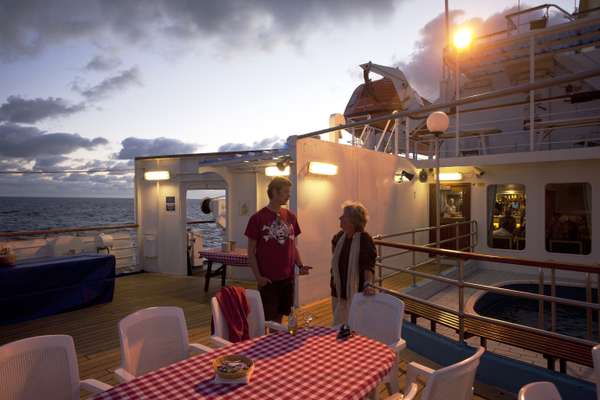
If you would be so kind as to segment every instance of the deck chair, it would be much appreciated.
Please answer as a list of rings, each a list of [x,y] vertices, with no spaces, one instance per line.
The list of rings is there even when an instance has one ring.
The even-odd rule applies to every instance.
[[[416,398],[418,387],[416,382],[418,378],[424,379],[426,383],[421,395],[420,400],[444,400],[448,399],[459,400],[471,400],[473,395],[473,386],[478,366],[482,355],[486,350],[482,347],[478,347],[477,351],[471,356],[464,360],[446,367],[435,370],[414,362],[408,364],[405,390],[403,395],[398,393],[391,396],[386,400],[411,400]]]
[[[33,337],[12,342],[0,347],[0,399],[18,400],[41,399],[51,400],[80,399],[80,389],[96,394],[110,389],[112,387],[94,379],[80,380],[76,351],[72,337],[67,335],[48,335]]]
[[[384,380],[391,394],[399,391],[399,382],[398,373],[400,356],[399,353],[406,348],[406,342],[401,337],[402,326],[404,314],[404,303],[398,298],[387,294],[381,293],[365,297],[362,293],[358,293],[353,296],[350,308],[348,324],[351,329],[362,335],[386,344],[397,354],[391,371]]]
[[[518,396],[518,400],[561,400],[561,397],[556,387],[553,383],[549,382],[534,382],[526,385],[522,387],[519,391]]]
[[[121,361],[121,366],[114,371],[118,381],[122,383],[130,381],[136,377],[187,358],[192,354],[199,354],[213,351],[210,347],[197,344],[189,344],[187,327],[183,310],[177,307],[151,307],[134,312],[121,320],[118,326],[120,339]]]
[[[597,400],[600,400],[600,343],[592,348],[592,354],[594,370],[594,380],[596,384],[596,394]]]
[[[265,335],[267,330],[287,331],[286,327],[273,321],[265,321],[264,311],[260,293],[256,290],[246,289],[245,292],[250,311],[248,315],[249,337],[253,338]],[[229,335],[227,323],[221,310],[216,297],[211,297],[211,309],[214,328],[214,333],[211,337],[211,341],[218,347],[224,347],[233,343],[229,340]]]

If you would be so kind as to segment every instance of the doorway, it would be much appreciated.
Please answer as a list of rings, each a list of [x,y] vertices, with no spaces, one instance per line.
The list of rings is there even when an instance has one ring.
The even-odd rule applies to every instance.
[[[470,213],[471,207],[471,185],[468,183],[441,183],[440,188],[441,207],[440,226],[455,224],[440,229],[440,247],[446,249],[465,251],[469,251],[471,243],[470,232],[471,234],[470,224],[460,224],[457,228],[456,224],[465,221],[470,221],[471,217]],[[432,228],[436,226],[436,195],[435,184],[430,184],[429,191],[429,202],[430,206],[429,215],[429,224]],[[436,232],[434,228],[430,232],[430,243],[436,243]]]

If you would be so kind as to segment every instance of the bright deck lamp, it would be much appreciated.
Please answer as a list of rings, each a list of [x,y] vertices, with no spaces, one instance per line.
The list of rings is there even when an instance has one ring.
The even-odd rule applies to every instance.
[[[157,170],[153,171],[146,171],[144,174],[144,179],[148,181],[160,181],[169,180],[170,178],[170,172],[167,170]]]
[[[473,36],[472,30],[466,27],[462,27],[454,34],[453,41],[454,47],[459,50],[462,50],[468,48],[472,42]]]
[[[463,179],[463,174],[459,172],[441,172],[439,177],[440,181],[459,181]]]
[[[290,174],[290,167],[289,165],[282,168],[282,169],[277,166],[269,166],[265,168],[265,175],[270,177],[281,176],[289,176]]]
[[[311,161],[309,164],[308,171],[309,173],[317,175],[337,175],[338,167],[337,165],[327,163]]]

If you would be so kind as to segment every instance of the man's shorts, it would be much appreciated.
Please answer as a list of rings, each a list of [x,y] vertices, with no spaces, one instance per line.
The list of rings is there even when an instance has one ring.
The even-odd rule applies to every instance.
[[[276,320],[278,316],[289,315],[294,301],[294,279],[289,280],[275,281],[266,285],[259,289],[264,310],[265,316],[265,320]]]

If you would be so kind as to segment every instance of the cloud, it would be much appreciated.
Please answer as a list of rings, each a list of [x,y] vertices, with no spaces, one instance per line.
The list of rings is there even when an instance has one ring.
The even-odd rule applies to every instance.
[[[35,163],[33,167],[34,170],[45,170],[52,169],[56,167],[60,164],[70,159],[64,156],[44,156],[36,158]]]
[[[2,186],[2,194],[12,196],[35,196],[76,197],[133,197],[133,175],[115,176],[111,176],[104,174],[26,174],[12,175],[0,174],[0,186]]]
[[[430,20],[420,31],[420,38],[414,45],[414,49],[409,60],[396,62],[395,66],[399,68],[404,72],[414,88],[423,96],[431,100],[435,99],[439,94],[438,84],[442,78],[442,54],[445,41],[444,15],[443,13]],[[517,11],[517,7],[509,7],[485,19],[475,18],[460,21],[465,15],[464,10],[451,10],[449,19],[458,23],[458,27],[465,25],[470,27],[479,36],[506,29],[506,14]],[[526,24],[529,20],[541,17],[541,12],[525,14],[520,19],[520,24]],[[563,18],[553,13],[550,17],[550,24],[557,23]]]
[[[179,140],[161,137],[154,139],[145,139],[132,137],[128,137],[121,142],[122,148],[114,157],[118,159],[132,159],[136,157],[159,155],[184,154],[193,153],[199,146],[194,144],[186,143]]]
[[[11,170],[19,170],[26,169],[28,166],[28,162],[27,160],[19,159],[14,159],[10,158],[12,159],[0,159],[0,170],[4,171]]]
[[[250,46],[268,48],[280,42],[299,44],[317,28],[338,26],[341,20],[345,24],[354,21],[370,21],[378,23],[391,16],[401,0],[328,0],[284,0],[280,1],[264,0],[177,1],[167,0],[130,0],[126,1],[110,0],[56,0],[50,1],[32,0],[4,1],[0,6],[0,60],[11,61],[38,54],[49,46],[73,40],[95,40],[117,36],[130,44],[141,45],[164,38],[185,39],[192,43],[199,39],[216,41],[228,47]]]
[[[45,99],[41,98],[31,99],[25,99],[19,96],[9,96],[6,101],[0,107],[0,122],[4,121],[7,122],[32,124],[47,118],[53,118],[70,115],[85,110],[85,104],[69,105],[64,99],[51,97]]]
[[[72,88],[79,92],[87,99],[91,101],[95,101],[103,99],[114,93],[125,89],[134,85],[141,85],[140,73],[138,67],[134,67],[123,71],[116,75],[105,79],[96,85],[86,89],[81,88],[79,84],[75,83]]]
[[[93,59],[88,62],[84,68],[89,71],[94,71],[103,72],[112,70],[118,67],[122,64],[121,60],[117,57],[111,56],[96,55]]]
[[[134,163],[133,159],[124,161],[116,160],[97,160],[97,159],[78,164],[77,160],[72,160],[70,170],[84,170],[90,173],[96,173],[93,171],[106,172],[110,175],[125,175],[132,174],[134,169]]]
[[[234,151],[260,150],[265,149],[275,149],[284,148],[286,144],[286,140],[281,138],[277,136],[272,136],[274,137],[269,137],[251,144],[239,143],[227,143],[219,147],[218,152]]]
[[[33,159],[42,156],[61,156],[75,151],[79,149],[93,149],[99,146],[109,144],[105,138],[99,137],[92,139],[85,138],[76,133],[48,133],[37,128],[33,127],[26,127],[11,123],[0,124],[0,156],[18,158]]]

